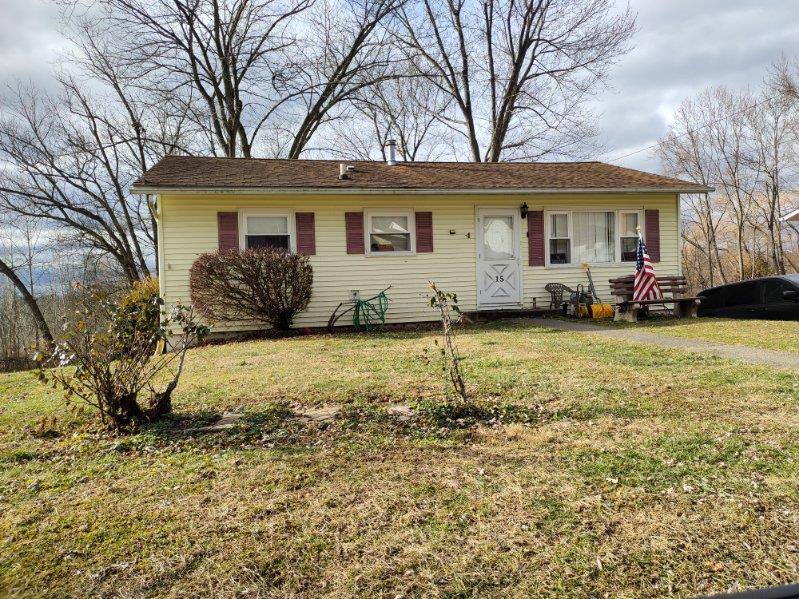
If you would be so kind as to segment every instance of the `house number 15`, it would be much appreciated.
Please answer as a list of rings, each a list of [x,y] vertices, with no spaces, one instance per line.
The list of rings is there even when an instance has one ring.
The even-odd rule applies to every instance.
[[[504,275],[496,275],[495,279],[497,283],[498,282],[504,282]]]

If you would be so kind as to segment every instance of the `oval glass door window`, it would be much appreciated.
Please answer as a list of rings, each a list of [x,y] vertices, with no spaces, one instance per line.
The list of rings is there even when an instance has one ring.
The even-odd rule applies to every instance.
[[[483,231],[484,257],[488,260],[514,259],[513,242],[513,217],[509,216],[484,216]]]

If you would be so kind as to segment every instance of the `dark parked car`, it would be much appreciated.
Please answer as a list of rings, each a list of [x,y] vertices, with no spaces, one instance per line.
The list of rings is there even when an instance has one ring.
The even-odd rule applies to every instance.
[[[762,319],[789,320],[799,320],[799,274],[768,277],[724,285],[704,290],[697,294],[703,299],[699,308],[699,316]]]

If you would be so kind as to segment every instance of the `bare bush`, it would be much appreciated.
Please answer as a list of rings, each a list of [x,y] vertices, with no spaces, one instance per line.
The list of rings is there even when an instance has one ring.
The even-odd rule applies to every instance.
[[[124,346],[128,338],[135,349],[138,335],[153,339],[153,350],[159,338],[158,332],[160,324],[161,301],[159,297],[159,285],[157,279],[149,278],[142,281],[135,282],[130,290],[119,299],[115,312],[115,333],[121,337]]]
[[[209,331],[208,327],[198,324],[191,308],[178,305],[153,333],[136,329],[129,318],[123,316],[118,305],[106,299],[96,297],[81,304],[71,319],[64,324],[62,339],[49,354],[38,353],[36,358],[40,365],[39,376],[41,381],[62,389],[68,402],[80,401],[97,409],[104,424],[118,432],[133,429],[142,423],[154,421],[172,411],[171,397],[182,373],[188,348],[205,338]],[[154,353],[153,347],[161,342],[165,343],[172,334],[172,353]]]
[[[429,286],[432,291],[430,299],[430,306],[438,310],[442,328],[442,342],[439,348],[442,359],[442,368],[446,373],[453,390],[462,402],[468,399],[465,385],[465,381],[461,365],[461,357],[455,341],[455,336],[453,325],[461,319],[461,311],[458,305],[457,294],[441,291],[434,282],[430,282]]]
[[[312,268],[307,257],[272,248],[260,248],[239,252],[227,251],[202,254],[193,264],[190,270],[190,285],[191,301],[202,316],[213,321],[256,320],[270,325],[277,330],[284,331],[289,329],[296,315],[307,308],[310,299],[313,280]]]

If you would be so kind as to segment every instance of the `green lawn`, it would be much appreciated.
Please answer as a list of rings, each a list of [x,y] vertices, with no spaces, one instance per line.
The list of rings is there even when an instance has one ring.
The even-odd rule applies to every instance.
[[[0,376],[0,596],[268,596],[272,597],[541,596],[681,597],[799,580],[799,382],[794,372],[506,323],[472,326],[459,334],[471,394],[486,417],[450,422],[434,409],[443,392],[440,372],[422,356],[437,336],[430,332],[302,337],[214,346],[194,351],[177,395],[174,420],[122,440],[100,433],[87,415],[65,411],[61,399],[26,373]],[[238,429],[212,436],[182,435],[179,430],[233,408],[247,414]],[[297,419],[291,410],[333,404],[345,406],[336,421],[315,423]],[[388,405],[409,402],[422,406],[411,420],[401,421],[387,413]]]
[[[613,323],[614,326],[625,326],[672,336],[705,340],[772,350],[779,350],[799,353],[799,321],[746,320],[713,318],[681,319],[655,317],[649,320],[636,323]]]

